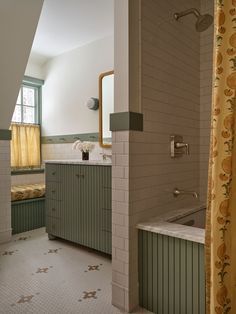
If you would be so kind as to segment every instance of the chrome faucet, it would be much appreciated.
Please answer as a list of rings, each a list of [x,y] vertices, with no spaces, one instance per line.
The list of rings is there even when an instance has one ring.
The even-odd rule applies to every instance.
[[[177,188],[176,187],[173,191],[173,193],[174,197],[178,197],[180,195],[191,195],[195,198],[197,199],[199,196],[197,192],[195,191],[190,191],[180,190]]]
[[[108,157],[111,161],[112,157],[112,154],[100,153],[101,154],[104,161],[108,160],[107,159]]]

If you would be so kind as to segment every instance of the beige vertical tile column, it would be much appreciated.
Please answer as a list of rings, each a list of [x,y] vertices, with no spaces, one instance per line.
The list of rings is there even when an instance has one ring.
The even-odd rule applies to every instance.
[[[0,243],[8,242],[11,238],[11,198],[10,191],[11,181],[10,158],[10,140],[2,140],[0,135]],[[1,131],[0,134],[1,136]]]
[[[130,153],[129,149],[130,137],[130,126],[126,125],[123,129],[114,131],[112,137],[112,152],[113,156],[112,177],[112,245],[113,249],[112,254],[112,303],[116,306],[127,311],[130,311],[137,307],[139,302],[138,298],[137,245],[137,232],[134,227],[132,219],[132,209],[130,205]],[[139,63],[139,12],[140,0],[115,0],[115,57],[114,61],[115,81],[115,113],[128,113],[131,111],[136,112],[140,111],[140,85],[139,76],[140,72]]]
[[[134,223],[130,195],[130,135],[132,127],[126,119],[130,112],[140,112],[140,85],[139,76],[140,72],[139,63],[139,10],[140,0],[115,0],[115,58],[114,62],[115,80],[115,113],[125,113],[120,121],[116,119],[121,128],[113,131],[112,140],[112,153],[113,157],[112,166],[112,268],[112,303],[116,306],[128,312],[136,308],[139,304],[138,295],[137,246],[137,231]],[[124,126],[126,120],[127,124]]]
[[[129,159],[129,154],[128,150],[129,144],[129,131],[122,131],[120,132],[113,132],[112,143],[112,151],[113,155],[112,166],[112,301],[114,305],[119,307],[128,311],[129,309],[128,299],[129,295],[129,234]]]

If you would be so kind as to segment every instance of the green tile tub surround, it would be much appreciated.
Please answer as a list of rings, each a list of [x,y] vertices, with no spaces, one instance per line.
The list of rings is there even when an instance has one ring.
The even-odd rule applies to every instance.
[[[114,113],[110,115],[110,130],[113,131],[121,131],[130,130],[139,131],[143,131],[143,114],[134,112],[117,112],[119,113]]]
[[[41,144],[58,144],[73,143],[77,140],[94,142],[98,142],[99,138],[99,133],[84,133],[82,134],[74,134],[47,136],[42,136],[41,139]]]
[[[0,140],[5,140],[10,141],[11,139],[11,130],[4,129],[0,129]]]
[[[164,314],[205,314],[205,281],[204,258],[204,245],[200,243],[141,230],[139,230],[139,293],[140,305],[153,313]]]

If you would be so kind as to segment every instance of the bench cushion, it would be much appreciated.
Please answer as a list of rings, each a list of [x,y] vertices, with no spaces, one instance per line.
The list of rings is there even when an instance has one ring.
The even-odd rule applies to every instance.
[[[13,201],[17,201],[21,200],[37,198],[44,197],[45,195],[45,185],[44,183],[40,183],[38,184],[20,185],[16,185],[11,187],[11,200]]]

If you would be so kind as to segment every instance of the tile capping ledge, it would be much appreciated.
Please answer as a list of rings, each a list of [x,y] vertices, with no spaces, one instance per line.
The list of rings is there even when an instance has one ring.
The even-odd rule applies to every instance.
[[[142,113],[132,112],[118,112],[110,115],[110,130],[113,131],[123,131],[128,130],[139,131],[143,131],[143,115]]]
[[[177,219],[184,217],[186,214],[190,214],[203,209],[207,206],[201,204],[201,205],[174,210],[163,214],[153,218],[150,221],[142,222],[137,225],[137,228],[143,230],[170,236],[187,240],[199,243],[205,244],[205,229],[198,228],[194,227],[190,227],[185,225],[177,224],[172,220]]]
[[[0,140],[5,140],[10,141],[11,139],[11,130],[5,129],[0,129]]]

